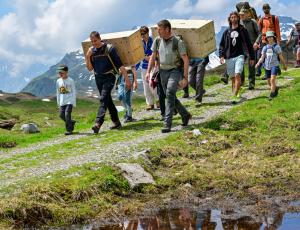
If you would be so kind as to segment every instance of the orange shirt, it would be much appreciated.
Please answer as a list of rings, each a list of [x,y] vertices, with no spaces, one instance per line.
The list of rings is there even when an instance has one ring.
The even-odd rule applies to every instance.
[[[276,35],[277,43],[280,44],[281,38],[280,28],[279,23],[279,19],[276,15],[273,23],[272,16],[273,15],[267,15],[269,16],[264,16],[260,18],[258,23],[260,31],[261,31],[262,35],[262,43],[266,43],[266,32],[269,31],[274,31]]]

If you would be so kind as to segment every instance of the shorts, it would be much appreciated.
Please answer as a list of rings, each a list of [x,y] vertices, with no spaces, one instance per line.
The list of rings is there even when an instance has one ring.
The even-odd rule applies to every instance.
[[[237,74],[242,74],[244,66],[244,55],[239,55],[241,56],[233,57],[235,58],[226,59],[227,72],[229,76],[234,77],[236,73]]]
[[[268,79],[272,77],[270,76],[277,76],[279,72],[279,66],[274,66],[269,70],[266,69],[265,71],[267,80]]]

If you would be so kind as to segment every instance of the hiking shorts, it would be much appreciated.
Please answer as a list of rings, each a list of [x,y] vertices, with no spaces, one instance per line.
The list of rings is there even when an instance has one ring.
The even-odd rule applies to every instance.
[[[269,70],[266,69],[265,71],[267,80],[268,79],[272,77],[270,76],[277,76],[279,72],[279,66],[274,66]]]
[[[235,74],[242,74],[244,66],[244,55],[239,55],[241,56],[233,57],[235,58],[226,59],[227,72],[228,74],[231,78],[235,76]]]

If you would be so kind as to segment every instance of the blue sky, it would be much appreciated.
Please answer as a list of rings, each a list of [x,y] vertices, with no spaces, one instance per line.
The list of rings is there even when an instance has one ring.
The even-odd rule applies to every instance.
[[[222,25],[226,25],[226,19],[229,12],[235,9],[236,0],[143,0],[38,0],[0,0],[0,63],[4,61],[12,63],[13,67],[10,73],[12,77],[22,76],[22,71],[32,68],[32,65],[40,63],[50,66],[58,62],[66,52],[74,51],[81,48],[81,41],[88,37],[89,32],[96,29],[102,33],[126,30],[130,29],[135,26],[144,25],[151,25],[164,18],[185,18],[214,19],[216,31]],[[273,13],[280,15],[291,16],[299,20],[300,5],[299,0],[269,0]],[[266,1],[258,0],[253,0],[249,3],[255,7],[260,15],[262,4]]]

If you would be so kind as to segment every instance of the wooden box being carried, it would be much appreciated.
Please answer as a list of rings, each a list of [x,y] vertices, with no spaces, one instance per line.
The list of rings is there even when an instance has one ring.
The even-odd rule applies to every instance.
[[[211,20],[185,20],[174,19],[170,20],[172,31],[174,34],[182,37],[188,49],[188,53],[190,58],[203,58],[207,56],[216,50],[216,44],[215,35],[214,22]],[[157,26],[153,26],[151,29],[153,37],[158,36],[157,30]]]
[[[134,65],[139,62],[144,58],[144,51],[142,43],[142,39],[139,30],[134,30],[132,31],[128,31],[120,32],[105,34],[100,34],[102,41],[112,44],[116,49],[118,54],[119,55],[124,66],[129,66]],[[88,50],[88,48],[92,46],[89,38],[82,42],[82,46],[85,57]]]

